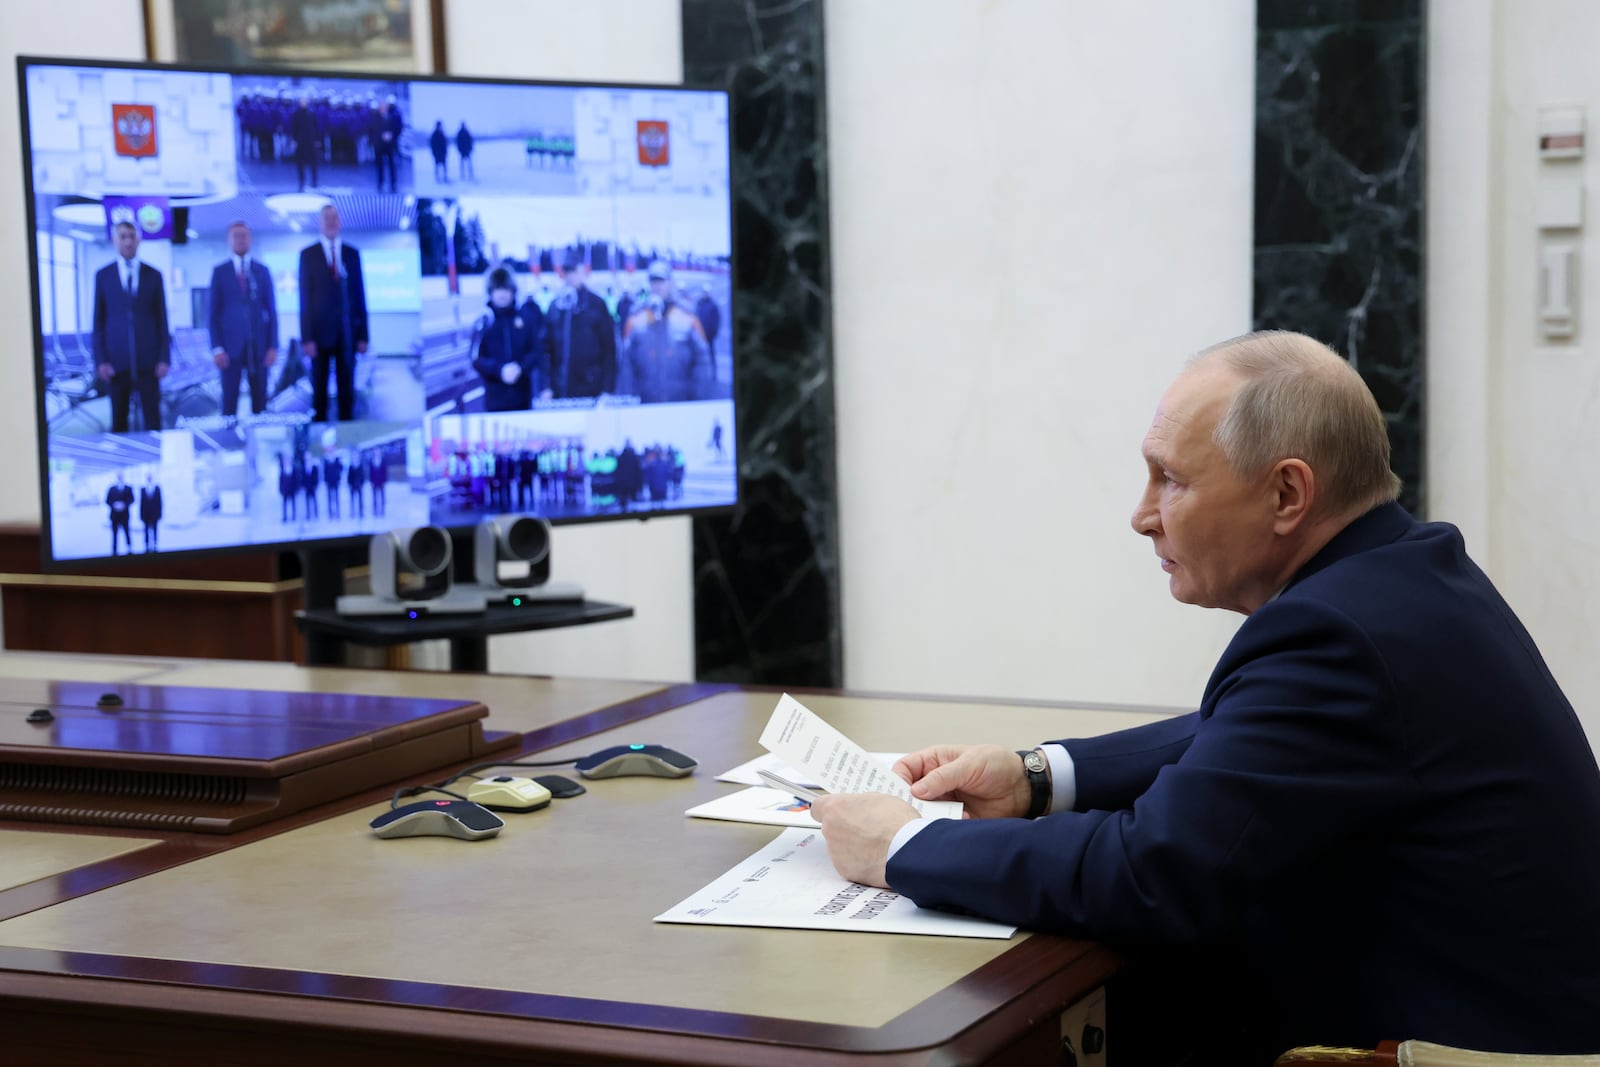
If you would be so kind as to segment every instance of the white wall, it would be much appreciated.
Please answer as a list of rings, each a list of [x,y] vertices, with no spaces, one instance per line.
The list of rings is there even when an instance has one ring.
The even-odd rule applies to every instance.
[[[1583,720],[1592,742],[1600,742],[1600,574],[1600,476],[1592,461],[1600,418],[1600,255],[1594,123],[1600,118],[1600,67],[1594,63],[1592,43],[1600,38],[1600,7],[1585,0],[1455,0],[1430,5],[1429,277],[1431,509],[1441,517],[1469,516],[1479,535],[1472,548],[1527,625]],[[1537,338],[1535,311],[1537,233],[1533,220],[1538,177],[1537,110],[1541,104],[1585,105],[1589,123],[1589,158],[1582,163],[1588,223],[1581,235],[1579,334],[1575,343],[1548,345]]]
[[[1250,328],[1254,10],[1251,0],[1080,5],[1044,0],[878,0],[871,4],[832,2],[826,11],[844,625],[846,681],[852,688],[1193,706],[1239,617],[1176,605],[1150,546],[1127,523],[1145,475],[1138,447],[1160,394],[1190,352]]]

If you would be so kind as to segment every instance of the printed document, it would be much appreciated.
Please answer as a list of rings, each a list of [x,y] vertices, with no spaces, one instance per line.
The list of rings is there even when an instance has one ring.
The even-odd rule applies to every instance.
[[[719,797],[686,810],[685,814],[691,817],[816,829],[819,825],[809,814],[810,806],[808,802],[789,793],[766,787],[752,787]]]
[[[902,933],[1004,939],[1012,936],[1017,928],[975,918],[922,909],[897,893],[847,881],[834,871],[820,830],[787,829],[772,842],[703,889],[655,918],[656,922]]]
[[[913,797],[906,783],[881,762],[788,695],[784,693],[759,739],[762,745],[789,765],[797,773],[785,776],[806,784],[814,783],[833,793],[881,792],[906,800],[925,818],[961,818],[964,806],[958,801],[923,801]]]
[[[821,783],[809,781],[797,770],[787,765],[775,755],[767,753],[740,764],[717,776],[717,781],[753,786],[764,785],[757,773],[761,770],[770,771],[805,786],[815,786]],[[891,767],[905,753],[870,753],[887,767]]]

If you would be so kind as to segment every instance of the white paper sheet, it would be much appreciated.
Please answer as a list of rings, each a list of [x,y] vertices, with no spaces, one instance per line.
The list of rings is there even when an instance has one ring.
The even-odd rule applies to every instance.
[[[817,828],[818,824],[809,814],[809,805],[797,802],[797,797],[766,787],[751,787],[715,799],[688,809],[684,814],[693,817],[794,827]]]
[[[806,781],[800,771],[787,765],[777,756],[770,752],[735,766],[719,776],[714,780],[744,785],[758,786],[763,784],[756,772],[764,769],[803,785],[816,786],[821,783]],[[904,753],[876,753],[869,754],[890,768]]]
[[[905,800],[926,818],[961,818],[964,805],[955,801],[923,801],[915,798],[904,781],[859,746],[787,694],[783,694],[759,739],[761,745],[788,763],[797,774],[787,776],[800,783],[815,783],[834,793],[880,792]]]
[[[834,872],[820,830],[787,829],[772,842],[698,892],[655,918],[656,922],[902,933],[1006,939],[1016,933],[1016,927],[919,908],[900,894],[847,881]]]

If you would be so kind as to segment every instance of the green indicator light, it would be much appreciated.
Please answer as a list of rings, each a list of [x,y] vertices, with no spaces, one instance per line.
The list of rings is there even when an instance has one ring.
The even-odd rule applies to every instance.
[[[645,746],[641,744],[631,744],[629,746],[630,750],[638,751],[643,749]]]
[[[519,597],[513,597],[511,602],[513,606],[521,606],[523,600]]]

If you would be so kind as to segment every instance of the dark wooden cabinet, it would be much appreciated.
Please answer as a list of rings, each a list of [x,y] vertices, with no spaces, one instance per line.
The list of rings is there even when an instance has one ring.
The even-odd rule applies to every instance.
[[[304,643],[293,622],[303,599],[299,560],[293,553],[266,552],[173,560],[132,557],[125,563],[90,565],[45,573],[40,566],[40,530],[33,524],[0,524],[0,605],[3,609],[5,649],[304,662]]]

